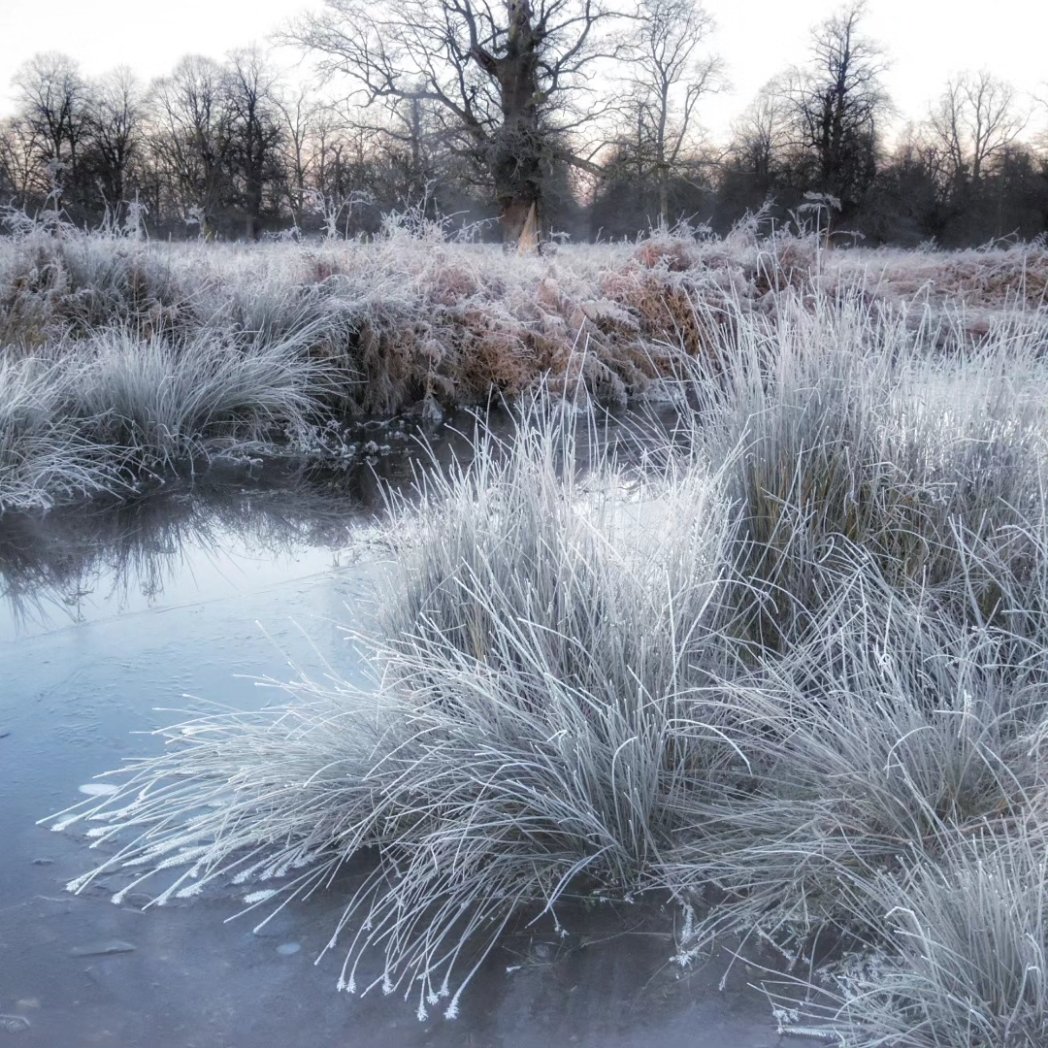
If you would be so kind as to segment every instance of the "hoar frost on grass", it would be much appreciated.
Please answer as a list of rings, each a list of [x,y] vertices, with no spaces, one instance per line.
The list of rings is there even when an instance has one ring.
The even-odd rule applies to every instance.
[[[951,253],[848,250],[827,252],[813,238],[757,237],[751,222],[722,240],[660,229],[639,243],[567,246],[546,257],[522,258],[483,244],[448,243],[395,222],[374,242],[245,245],[162,244],[83,234],[70,228],[34,229],[0,240],[0,360],[14,369],[0,380],[0,510],[52,505],[106,492],[127,493],[137,477],[213,448],[218,427],[226,444],[271,452],[288,444],[283,434],[305,435],[296,450],[308,456],[326,443],[308,438],[332,421],[478,403],[492,396],[526,395],[537,387],[573,395],[580,384],[601,401],[619,403],[665,389],[665,379],[681,379],[693,360],[716,356],[737,331],[791,313],[795,306],[846,295],[875,305],[870,314],[897,313],[929,344],[994,341],[1003,326],[1042,331],[1048,252],[1037,246]],[[184,380],[189,359],[207,375],[208,404]],[[44,370],[65,392],[55,399],[37,384]],[[149,377],[170,390],[161,405]],[[15,408],[33,401],[32,422]],[[89,366],[101,352],[109,366]]]
[[[81,806],[58,825],[84,822],[111,856],[73,888],[118,867],[159,884],[160,900],[232,878],[263,911],[326,887],[358,852],[372,859],[329,943],[344,953],[341,986],[403,993],[423,1014],[439,1002],[454,1016],[461,992],[513,916],[534,903],[554,920],[564,894],[673,894],[694,913],[678,951],[685,960],[728,932],[770,941],[795,958],[832,937],[851,952],[783,989],[768,981],[780,1018],[850,1044],[1035,1048],[1046,1025],[1044,877],[1048,815],[1048,558],[1043,341],[1037,317],[1004,324],[978,345],[922,329],[853,296],[783,297],[772,315],[733,313],[713,353],[682,375],[676,426],[648,433],[648,456],[596,455],[577,469],[588,417],[540,396],[507,442],[480,431],[470,464],[427,475],[416,500],[393,503],[389,527],[398,569],[371,645],[378,681],[366,696],[333,678],[289,684],[289,703],[259,714],[213,716],[166,730],[166,754],[133,765],[116,795]]]
[[[450,1013],[476,965],[523,902],[542,900],[552,913],[564,891],[582,882],[603,890],[646,888],[662,851],[682,828],[673,800],[680,791],[700,789],[734,753],[718,726],[699,721],[694,689],[720,655],[704,624],[714,605],[725,523],[714,480],[694,471],[622,478],[611,462],[597,463],[582,480],[561,472],[574,455],[566,418],[522,429],[520,439],[444,479],[433,479],[419,506],[404,503],[395,509],[392,534],[407,536],[396,599],[387,610],[390,638],[374,652],[383,675],[378,700],[354,695],[334,681],[293,685],[301,700],[275,712],[206,718],[165,732],[172,749],[137,766],[117,796],[87,813],[97,844],[134,837],[104,866],[144,867],[145,877],[177,866],[183,870],[157,897],[194,894],[216,877],[246,883],[285,877],[285,897],[314,891],[362,849],[373,849],[376,865],[348,906],[334,938],[349,939],[341,984],[355,988],[360,954],[373,951],[385,958],[381,976],[368,986],[419,994],[419,1007],[448,995]],[[658,505],[664,526],[657,540],[625,512],[646,500]]]

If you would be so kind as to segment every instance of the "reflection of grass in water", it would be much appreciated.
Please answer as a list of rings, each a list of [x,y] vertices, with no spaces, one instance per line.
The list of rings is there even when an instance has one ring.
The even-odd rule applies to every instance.
[[[233,878],[259,907],[324,888],[356,853],[370,848],[376,866],[350,901],[331,944],[347,951],[342,984],[362,991],[360,957],[375,953],[384,966],[374,985],[456,1013],[459,993],[514,913],[537,899],[555,919],[564,894],[672,892],[689,908],[682,960],[725,931],[769,938],[794,955],[828,932],[860,944],[861,961],[833,962],[789,1021],[819,1024],[869,1048],[882,1036],[919,1048],[953,1044],[1035,1047],[1047,1021],[1044,900],[1045,860],[1048,711],[1048,515],[1043,495],[1045,366],[1021,340],[1000,340],[975,357],[918,355],[901,325],[874,323],[866,310],[823,299],[813,320],[787,313],[735,333],[719,358],[717,379],[697,371],[691,393],[702,411],[682,414],[672,449],[653,447],[646,469],[608,457],[583,473],[561,468],[574,457],[575,422],[539,403],[513,442],[481,446],[472,461],[428,479],[417,502],[396,502],[389,533],[400,551],[400,586],[387,595],[383,634],[375,643],[378,695],[360,695],[336,677],[291,683],[289,704],[263,713],[210,716],[166,730],[168,752],[134,766],[117,796],[86,805],[57,825],[88,818],[97,842],[118,849],[100,871],[123,865],[144,880],[169,870],[160,901]]]
[[[180,485],[128,502],[95,505],[74,512],[57,510],[45,516],[8,514],[0,519],[0,598],[8,601],[16,621],[44,621],[56,601],[75,611],[85,596],[107,586],[105,600],[117,600],[133,591],[144,596],[159,596],[182,569],[184,549],[203,551],[220,564],[232,537],[262,554],[278,555],[306,546],[345,546],[359,510],[356,501],[316,491],[288,476],[289,489],[254,486],[233,490],[214,481]]]
[[[263,553],[291,552],[295,547],[343,546],[352,528],[359,535],[362,522],[384,514],[391,492],[410,493],[422,472],[451,469],[472,456],[473,439],[469,433],[479,425],[492,434],[505,437],[515,430],[514,409],[498,402],[483,410],[450,417],[446,427],[420,426],[404,420],[395,425],[368,423],[356,436],[356,445],[381,442],[383,454],[359,456],[337,470],[315,462],[293,459],[268,466],[261,474],[237,462],[219,467],[207,462],[200,475],[159,486],[130,500],[99,499],[85,507],[38,512],[0,514],[0,597],[9,601],[16,621],[44,620],[46,607],[57,602],[75,610],[84,598],[106,585],[108,600],[135,591],[145,596],[160,595],[181,568],[181,551],[190,548],[210,553],[220,562],[231,537]],[[634,439],[629,424],[614,429],[609,421],[593,437],[602,443]]]

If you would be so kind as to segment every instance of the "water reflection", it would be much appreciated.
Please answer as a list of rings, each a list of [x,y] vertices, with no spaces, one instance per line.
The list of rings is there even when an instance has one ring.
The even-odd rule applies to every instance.
[[[27,635],[99,617],[214,597],[248,585],[257,586],[339,565],[340,555],[354,544],[353,534],[374,514],[373,502],[285,476],[236,485],[215,477],[172,485],[131,502],[51,512],[45,515],[7,515],[0,518],[0,638]]]
[[[0,515],[0,641],[96,618],[227,594],[250,575],[257,586],[338,565],[340,553],[367,540],[366,524],[384,511],[390,492],[410,493],[422,471],[470,458],[479,418],[464,412],[439,425],[415,423],[363,424],[354,431],[352,457],[310,465],[218,461],[195,475],[155,487],[131,501],[101,502],[43,513]],[[492,408],[483,421],[496,432],[508,432],[513,424],[508,413]]]
[[[200,475],[170,483],[132,500],[38,513],[0,515],[0,640],[22,637],[100,618],[206,600],[336,568],[365,549],[373,553],[374,535],[368,528],[383,511],[391,491],[409,495],[422,474],[470,459],[479,427],[506,441],[516,425],[510,413],[494,407],[481,416],[464,412],[427,431],[403,425],[361,427],[356,446],[369,451],[331,468],[215,466]],[[614,443],[630,459],[644,443],[638,415],[579,416],[575,467],[585,471],[594,454]]]

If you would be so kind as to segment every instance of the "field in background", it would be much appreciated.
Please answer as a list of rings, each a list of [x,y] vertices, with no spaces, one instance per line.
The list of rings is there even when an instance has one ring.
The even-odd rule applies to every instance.
[[[0,243],[0,509],[43,507],[104,492],[126,494],[151,477],[211,455],[299,455],[338,463],[359,451],[344,429],[347,421],[409,412],[432,417],[443,409],[534,389],[588,393],[605,404],[662,395],[664,380],[680,378],[691,359],[715,361],[746,327],[771,333],[798,304],[809,312],[819,300],[863,302],[873,318],[900,319],[923,346],[971,345],[1039,328],[1048,282],[1048,251],[1026,246],[946,254],[828,250],[815,238],[759,239],[746,227],[719,241],[665,233],[635,244],[561,247],[553,256],[522,258],[490,246],[444,242],[439,229],[412,230],[395,226],[373,243],[233,245],[147,243],[68,232],[58,237],[37,229]]]
[[[852,1048],[1042,1048],[1048,1008],[1048,429],[1044,250],[1022,247],[956,254],[828,251],[816,240],[759,241],[742,229],[723,242],[668,235],[523,259],[483,247],[401,235],[372,244],[243,248],[29,238],[3,245],[0,396],[0,506],[33,506],[123,486],[197,455],[332,452],[340,425],[359,416],[482,401],[491,391],[518,396],[519,428],[509,439],[478,427],[473,457],[428,477],[414,497],[393,498],[385,538],[398,556],[379,631],[364,639],[377,672],[371,693],[332,677],[289,682],[286,705],[252,714],[213,713],[166,730],[166,753],[123,769],[118,791],[57,819],[56,828],[83,824],[104,853],[101,866],[70,886],[79,891],[104,873],[120,898],[145,881],[161,902],[232,881],[261,919],[286,900],[329,887],[358,853],[375,863],[348,903],[329,948],[345,955],[341,987],[402,994],[420,1013],[457,1014],[459,996],[510,920],[535,903],[556,926],[564,898],[671,897],[683,913],[677,960],[686,965],[725,934],[774,943],[795,966],[767,988],[781,1026],[818,1029]],[[578,453],[599,435],[597,402],[658,403],[658,426],[638,415],[629,455]]]

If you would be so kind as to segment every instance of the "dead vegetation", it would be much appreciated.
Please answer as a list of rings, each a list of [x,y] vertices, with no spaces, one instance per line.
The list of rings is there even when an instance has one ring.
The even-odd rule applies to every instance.
[[[0,401],[52,401],[20,386],[27,374],[75,374],[104,341],[119,343],[124,360],[136,343],[175,362],[190,347],[212,345],[217,356],[241,358],[292,345],[318,381],[297,400],[294,419],[272,415],[272,436],[319,421],[387,416],[430,404],[448,407],[480,402],[495,394],[513,398],[540,385],[555,392],[586,390],[600,401],[621,404],[683,374],[690,360],[715,360],[739,338],[739,324],[776,325],[798,302],[811,308],[824,299],[860,301],[876,316],[904,317],[928,345],[983,342],[1008,325],[1040,324],[1048,280],[1048,250],[1028,245],[947,254],[829,248],[815,237],[759,237],[747,226],[722,239],[706,238],[688,230],[660,231],[637,243],[564,246],[547,256],[521,257],[488,245],[448,242],[440,236],[393,225],[376,241],[245,245],[152,243],[42,228],[0,241],[0,352],[11,388],[0,388]],[[31,478],[17,434],[9,428],[0,438],[8,458],[0,467]],[[77,425],[69,440],[91,444],[97,425]],[[78,482],[57,485],[65,493],[98,488]],[[62,407],[75,420],[86,415],[75,402]],[[55,476],[55,453],[51,447],[46,476]],[[183,447],[205,434],[179,434]],[[32,424],[46,429],[47,419],[36,410]],[[76,383],[64,382],[74,401]],[[0,506],[12,503],[0,489]]]

